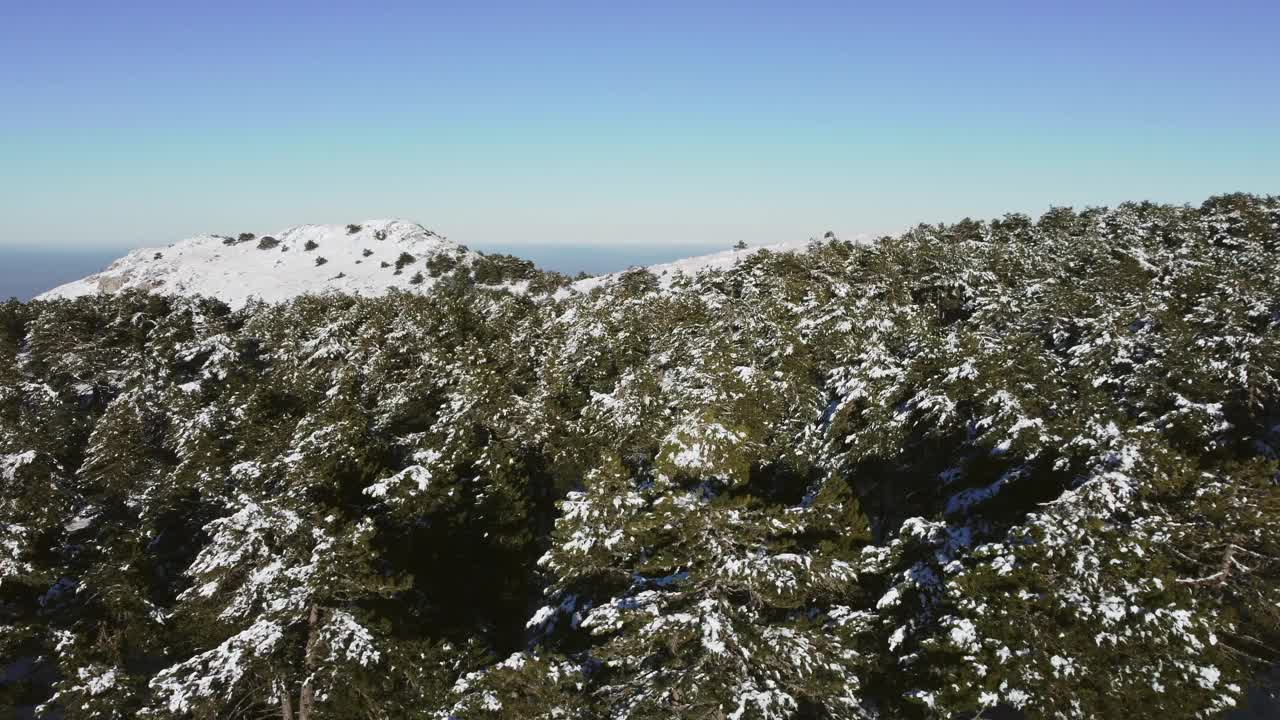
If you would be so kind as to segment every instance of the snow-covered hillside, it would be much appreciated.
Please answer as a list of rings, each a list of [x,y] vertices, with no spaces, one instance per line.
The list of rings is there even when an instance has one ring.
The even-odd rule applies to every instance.
[[[240,236],[202,235],[165,247],[133,250],[100,272],[42,293],[37,299],[71,298],[130,289],[177,295],[200,295],[218,298],[237,309],[253,298],[268,302],[283,301],[303,294],[344,293],[369,296],[383,295],[392,288],[415,291],[426,290],[454,268],[474,267],[484,257],[418,224],[395,220],[379,220],[350,225],[299,225],[269,236],[246,233]],[[679,276],[694,276],[703,270],[728,270],[743,259],[762,250],[778,252],[804,251],[811,240],[802,240],[752,248],[736,249],[647,266],[665,288]],[[552,273],[560,298],[611,284],[625,273],[618,272],[569,283],[568,278]],[[486,274],[485,283],[519,292],[529,289],[529,275],[518,268],[513,276]],[[856,242],[868,241],[871,236],[857,236]],[[532,264],[518,260],[536,275]],[[488,261],[507,256],[489,256]]]
[[[763,246],[734,249],[647,266],[644,268],[658,277],[662,287],[669,287],[674,280],[682,275],[692,277],[703,271],[710,270],[727,270],[733,268],[740,261],[763,250],[774,252],[804,252],[813,241],[826,241],[836,239],[834,233],[827,233],[824,237],[806,240],[790,241]],[[594,288],[609,284],[624,273],[618,272],[589,278],[573,282],[571,289],[581,292],[588,292]],[[851,238],[854,243],[870,242],[874,239],[872,235],[858,234]]]
[[[66,298],[136,289],[186,295],[204,295],[218,298],[237,308],[253,298],[274,302],[307,293],[341,292],[363,295],[381,295],[391,288],[412,289],[428,288],[434,281],[425,267],[427,261],[440,255],[466,263],[477,255],[418,224],[394,220],[375,220],[353,225],[300,225],[272,234],[231,237],[212,235],[194,237],[163,248],[134,249],[101,272],[47,291],[36,299]],[[414,259],[397,272],[396,262],[406,253]]]

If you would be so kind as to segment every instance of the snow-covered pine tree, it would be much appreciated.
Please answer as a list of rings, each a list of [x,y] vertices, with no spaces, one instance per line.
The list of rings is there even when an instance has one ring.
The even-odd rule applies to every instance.
[[[313,297],[231,310],[215,300],[136,294],[0,306],[0,709],[73,717],[459,717],[953,718],[1003,711],[1030,718],[1114,717],[1219,718],[1280,655],[1280,262],[1280,200],[1235,195],[1187,208],[1140,203],[926,227],[871,243],[813,242],[806,251],[744,253],[735,266],[688,276],[635,270],[586,292],[516,293],[477,286],[461,272],[421,294]]]

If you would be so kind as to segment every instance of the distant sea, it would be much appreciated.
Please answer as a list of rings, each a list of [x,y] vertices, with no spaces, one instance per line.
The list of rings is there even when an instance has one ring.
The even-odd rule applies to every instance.
[[[0,301],[15,297],[24,301],[54,287],[102,270],[115,259],[127,253],[127,249],[60,249],[14,248],[0,246]]]
[[[657,246],[573,247],[555,245],[484,246],[470,245],[471,249],[487,253],[505,253],[531,260],[541,268],[573,275],[581,271],[594,275],[624,270],[631,266],[656,264],[729,249],[728,245],[682,244]],[[0,302],[13,296],[24,301],[52,288],[97,272],[128,252],[127,248],[105,249],[61,249],[11,248],[0,246]]]

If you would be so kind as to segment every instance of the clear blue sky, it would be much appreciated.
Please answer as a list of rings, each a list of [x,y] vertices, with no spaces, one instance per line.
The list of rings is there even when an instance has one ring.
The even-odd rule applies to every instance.
[[[801,238],[827,229],[880,232],[924,222],[1135,199],[1193,202],[1226,190],[1280,193],[1280,2],[1268,2],[948,3],[518,3],[290,4],[224,2],[9,3],[0,15],[0,247],[162,244],[203,231],[270,230],[293,224],[403,216],[472,245],[768,242]]]

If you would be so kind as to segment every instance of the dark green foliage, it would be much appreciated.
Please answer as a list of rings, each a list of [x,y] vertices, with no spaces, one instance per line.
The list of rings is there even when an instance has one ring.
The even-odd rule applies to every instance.
[[[417,272],[410,280],[410,284],[415,285],[420,285],[424,282],[425,278],[421,272]]]
[[[318,266],[324,265],[328,262],[327,259],[322,256],[318,256],[315,260],[315,265]]]
[[[456,268],[458,264],[457,258],[448,253],[437,253],[428,257],[425,264],[431,277],[435,278]]]
[[[557,272],[539,271],[529,282],[526,289],[529,293],[534,295],[551,294],[561,289],[568,287],[572,282],[569,277]]]
[[[308,239],[304,245],[304,251],[310,251],[318,248],[318,244],[315,241]]]
[[[372,255],[373,251],[367,248],[366,248],[362,250],[362,256],[364,257],[368,257]]]
[[[628,297],[632,297],[642,295],[656,291],[659,287],[659,279],[651,272],[644,268],[632,268],[621,274],[617,283],[619,292]]]
[[[503,254],[483,254],[472,264],[472,273],[476,283],[484,285],[494,285],[534,278],[539,272],[534,263],[514,256]]]
[[[506,256],[483,256],[469,268],[451,254],[424,259],[433,287],[375,298],[328,295],[231,311],[219,301],[132,294],[0,306],[0,656],[31,672],[0,679],[0,712],[27,713],[40,702],[62,718],[296,717],[307,704],[312,718],[967,718],[1017,706],[1029,718],[1219,717],[1261,670],[1280,660],[1280,200],[1232,195],[1189,208],[1145,204],[925,227],[866,246],[828,239],[802,253],[752,252],[731,269],[672,279],[633,269],[585,295]],[[485,286],[528,280],[522,295]]]
[[[398,272],[408,265],[413,263],[417,260],[414,256],[407,252],[402,252],[395,262],[395,267]]]
[[[362,230],[362,226],[358,224],[347,224],[346,229],[348,234],[356,234]]]
[[[272,249],[280,245],[280,241],[274,237],[268,236],[264,236],[259,241],[257,245],[257,249],[262,250],[267,250]]]

